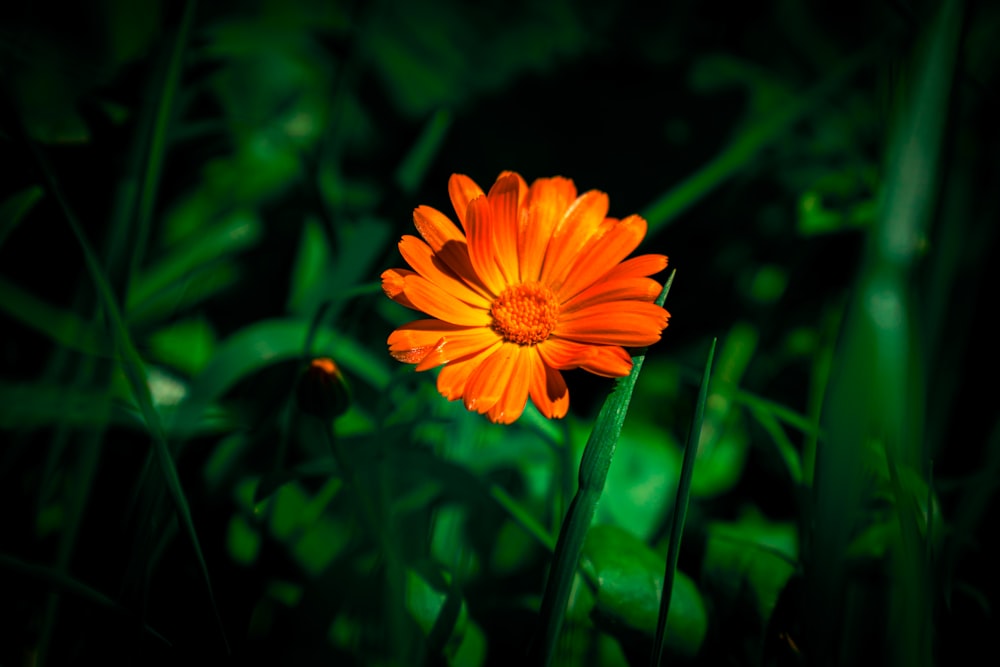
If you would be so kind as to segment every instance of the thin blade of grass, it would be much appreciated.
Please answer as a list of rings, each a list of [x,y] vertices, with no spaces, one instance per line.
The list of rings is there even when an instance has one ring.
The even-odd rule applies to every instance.
[[[5,554],[0,554],[0,567],[20,577],[25,577],[37,580],[52,588],[57,594],[69,594],[74,595],[128,619],[135,621],[135,614],[98,590],[78,580],[58,569],[25,562],[15,557]],[[165,637],[147,624],[142,624],[142,628],[153,637],[169,646],[173,645]]]
[[[139,196],[136,220],[136,244],[131,250],[131,265],[127,275],[131,277],[143,260],[148,242],[154,206],[166,151],[167,135],[174,107],[174,101],[179,85],[183,58],[194,17],[197,4],[196,0],[187,0],[184,11],[173,46],[156,109],[155,116],[149,132],[148,147]]]
[[[759,151],[782,136],[796,123],[811,113],[855,74],[864,65],[874,59],[881,49],[881,45],[874,45],[847,60],[827,78],[812,88],[794,97],[798,101],[768,114],[742,134],[713,159],[682,182],[645,208],[641,215],[648,221],[650,234],[659,231],[707,194],[751,163]]]
[[[671,522],[671,527],[660,606],[650,664],[656,667],[661,663],[665,632],[683,531],[687,511],[694,468],[702,427],[717,339],[713,338],[706,362],[684,452],[680,477]]]
[[[541,603],[540,622],[543,631],[541,643],[536,645],[540,662],[545,665],[551,664],[565,615],[567,602],[579,564],[581,551],[603,489],[634,388],[645,358],[644,351],[633,358],[633,368],[629,375],[617,381],[615,388],[603,404],[584,450],[579,470],[578,489],[570,504],[557,540],[553,562]],[[673,281],[675,272],[670,275],[657,301],[662,307]]]
[[[206,561],[195,528],[189,505],[173,460],[159,414],[153,404],[143,362],[135,347],[110,284],[76,216],[63,195],[45,158],[31,144],[31,149],[45,176],[49,191],[57,202],[82,250],[88,272],[96,290],[98,301],[104,311],[116,353],[136,403],[139,408],[148,431],[152,438],[154,453],[162,471],[167,488],[185,531],[192,543],[226,650],[228,655],[229,644],[216,602]]]
[[[419,186],[431,162],[439,150],[451,124],[452,117],[448,110],[443,109],[436,112],[428,122],[410,151],[398,167],[396,173],[396,180],[403,192],[407,194],[413,194]]]

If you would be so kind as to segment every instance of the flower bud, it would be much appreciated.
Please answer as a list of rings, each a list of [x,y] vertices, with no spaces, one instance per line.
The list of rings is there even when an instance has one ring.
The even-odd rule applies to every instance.
[[[346,380],[335,362],[329,358],[316,358],[311,361],[308,367],[301,376],[297,388],[298,405],[301,411],[324,420],[331,420],[345,413],[350,405],[350,393]]]

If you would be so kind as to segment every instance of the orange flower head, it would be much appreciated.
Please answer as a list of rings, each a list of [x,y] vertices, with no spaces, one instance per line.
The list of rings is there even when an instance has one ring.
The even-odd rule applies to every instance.
[[[518,173],[504,171],[487,194],[467,176],[456,174],[449,180],[449,192],[461,229],[437,209],[421,205],[414,210],[414,224],[423,239],[404,235],[398,248],[411,269],[390,269],[381,274],[383,290],[393,301],[431,316],[397,328],[387,339],[391,356],[422,371],[441,366],[436,386],[448,400],[463,399],[467,409],[486,414],[495,423],[511,423],[520,417],[529,397],[546,418],[564,417],[570,400],[561,370],[580,368],[605,377],[627,376],[633,364],[623,346],[647,346],[659,340],[670,315],[654,302],[663,287],[650,277],[667,267],[667,256],[652,253],[625,260],[646,235],[647,222],[636,214],[620,220],[608,217],[608,196],[593,190],[578,196],[573,181],[560,177],[538,179],[529,187]]]

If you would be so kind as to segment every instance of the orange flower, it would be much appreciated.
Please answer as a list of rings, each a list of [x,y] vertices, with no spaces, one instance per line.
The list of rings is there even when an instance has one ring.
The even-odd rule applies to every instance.
[[[647,346],[659,340],[670,315],[654,302],[662,285],[647,277],[666,268],[666,255],[643,255],[624,261],[646,235],[647,222],[636,214],[621,220],[607,218],[608,196],[593,190],[578,196],[573,181],[561,177],[538,179],[529,188],[518,173],[503,172],[486,195],[468,176],[454,174],[449,181],[449,195],[464,233],[440,211],[424,205],[414,210],[414,224],[424,240],[406,235],[398,246],[412,270],[390,269],[381,274],[383,290],[393,301],[431,316],[399,327],[387,338],[391,356],[422,371],[443,365],[437,380],[438,391],[451,401],[463,398],[467,409],[486,414],[495,423],[512,423],[522,415],[528,396],[547,418],[564,417],[570,399],[560,370],[580,368],[608,378],[628,375],[633,362],[622,346]]]

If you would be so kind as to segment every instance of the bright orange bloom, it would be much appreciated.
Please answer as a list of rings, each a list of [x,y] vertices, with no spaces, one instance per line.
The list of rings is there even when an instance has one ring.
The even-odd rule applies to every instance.
[[[424,240],[407,235],[398,244],[402,255],[413,270],[391,269],[381,274],[383,290],[393,301],[431,316],[400,327],[388,337],[389,352],[399,361],[416,364],[419,372],[443,365],[436,386],[449,401],[463,398],[467,409],[486,414],[495,423],[512,423],[522,415],[528,396],[547,418],[564,417],[570,398],[560,370],[579,368],[610,378],[629,374],[633,362],[622,346],[647,346],[659,340],[669,318],[667,311],[654,303],[662,285],[647,277],[666,268],[666,255],[643,255],[624,261],[646,235],[647,222],[636,214],[621,220],[607,217],[608,196],[593,190],[578,196],[573,181],[561,177],[538,179],[529,188],[518,173],[503,172],[486,195],[468,176],[454,174],[449,181],[449,195],[464,232],[439,210],[423,205],[414,210],[414,224]]]

